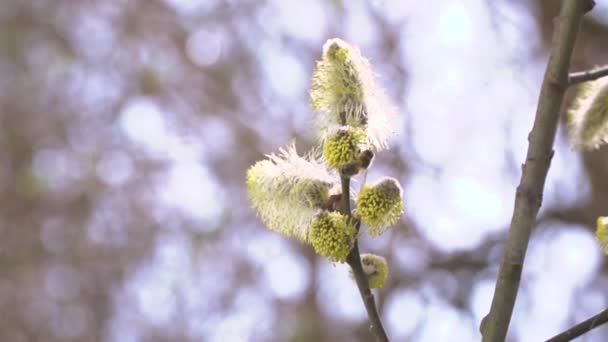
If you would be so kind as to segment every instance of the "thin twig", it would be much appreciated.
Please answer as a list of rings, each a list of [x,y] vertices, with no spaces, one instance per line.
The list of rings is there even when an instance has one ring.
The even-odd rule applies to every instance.
[[[557,335],[547,340],[546,342],[565,342],[570,341],[582,335],[599,326],[608,322],[608,309],[607,309],[580,323]]]
[[[602,67],[584,71],[578,72],[570,73],[568,77],[568,85],[572,85],[583,82],[587,81],[591,81],[603,77],[608,76],[608,65]]]
[[[568,69],[580,21],[584,13],[592,7],[593,2],[588,0],[567,0],[563,2],[559,19],[554,32],[552,47],[540,94],[533,128],[528,138],[529,144],[520,182],[516,192],[513,214],[497,279],[496,286],[489,314],[484,318],[481,328],[484,342],[501,342],[505,341],[520,282],[526,252],[532,229],[541,205],[544,185],[553,154],[553,148],[560,112],[568,79]]]
[[[370,324],[370,330],[378,342],[389,342],[388,338],[385,332],[379,315],[377,311],[373,294],[371,293],[367,279],[362,268],[357,239],[356,239],[353,247],[349,253],[346,260],[352,270],[358,288],[369,318]],[[342,194],[341,211],[342,213],[350,218],[350,177],[341,175]],[[359,229],[359,224],[357,224],[357,232]]]

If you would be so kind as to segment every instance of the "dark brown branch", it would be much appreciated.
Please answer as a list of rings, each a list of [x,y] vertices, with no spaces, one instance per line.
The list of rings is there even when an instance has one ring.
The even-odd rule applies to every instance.
[[[376,308],[374,296],[371,292],[367,279],[362,268],[357,239],[356,239],[352,248],[347,257],[346,261],[351,268],[367,313],[370,323],[370,330],[378,342],[388,342],[388,338],[385,332],[379,315]],[[342,195],[341,212],[350,218],[350,177],[341,174]],[[359,224],[357,224],[357,232],[359,229]]]
[[[547,340],[546,342],[563,342],[570,341],[582,335],[599,326],[608,322],[608,308],[594,316],[580,323],[557,335]]]
[[[583,82],[595,80],[602,77],[608,76],[608,65],[602,67],[584,71],[578,72],[570,73],[568,77],[568,85],[572,85]]]
[[[529,144],[521,178],[515,197],[514,209],[489,314],[485,317],[481,326],[484,342],[501,342],[505,341],[519,287],[526,252],[532,229],[541,205],[544,185],[553,154],[553,147],[562,103],[567,86],[569,64],[580,22],[584,13],[592,8],[593,2],[588,0],[565,0],[554,32],[551,51],[538,102],[537,110],[532,130],[528,138]]]

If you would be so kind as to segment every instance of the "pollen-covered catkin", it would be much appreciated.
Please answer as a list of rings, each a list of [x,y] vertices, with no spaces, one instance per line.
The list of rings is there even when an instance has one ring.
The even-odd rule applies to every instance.
[[[351,224],[346,216],[340,213],[323,211],[316,216],[311,223],[309,231],[309,239],[316,253],[324,257],[333,262],[344,262],[354,243],[356,235],[356,228]]]
[[[361,219],[369,228],[369,233],[373,236],[380,235],[397,222],[403,213],[402,190],[397,180],[389,177],[385,177],[373,185],[367,185],[362,188],[358,195],[356,203],[357,205],[357,214]]]
[[[349,163],[355,162],[365,141],[365,134],[363,130],[356,128],[349,128],[345,127],[332,134],[325,142],[323,150],[323,154],[328,165],[333,168],[339,168],[339,167]]]

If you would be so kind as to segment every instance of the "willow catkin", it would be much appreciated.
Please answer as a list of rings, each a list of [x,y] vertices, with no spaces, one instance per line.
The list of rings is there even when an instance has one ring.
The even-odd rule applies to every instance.
[[[568,122],[570,139],[572,146],[578,149],[585,150],[595,149],[608,141],[608,77],[604,77],[593,81],[587,82],[579,86],[579,90],[571,108],[568,110]]]

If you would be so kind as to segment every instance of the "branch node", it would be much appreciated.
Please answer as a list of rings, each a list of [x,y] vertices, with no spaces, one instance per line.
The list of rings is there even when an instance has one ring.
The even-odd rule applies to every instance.
[[[568,75],[566,74],[562,76],[552,76],[548,77],[548,82],[549,86],[555,89],[564,92],[568,85]]]
[[[519,198],[523,198],[523,200],[525,200],[528,205],[532,205],[537,208],[540,208],[542,201],[542,193],[540,194],[535,193],[529,189],[522,185],[517,186],[516,195]]]

